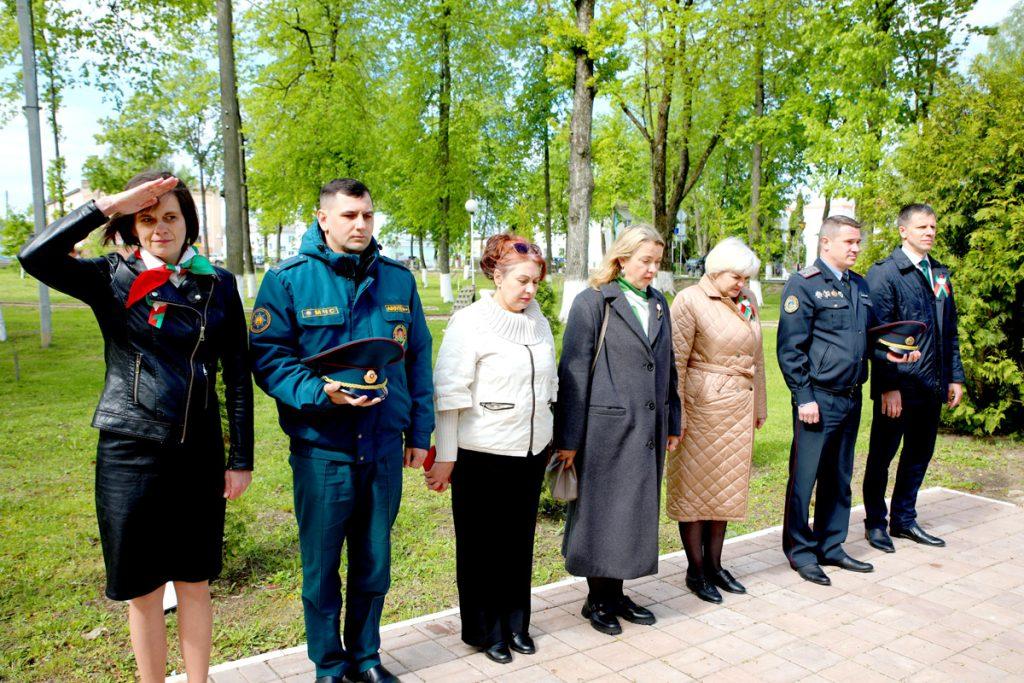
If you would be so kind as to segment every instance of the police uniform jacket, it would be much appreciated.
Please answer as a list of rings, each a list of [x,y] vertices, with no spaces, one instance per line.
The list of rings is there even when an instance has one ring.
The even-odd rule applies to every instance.
[[[262,282],[249,328],[254,375],[259,386],[277,401],[281,428],[290,436],[292,454],[349,462],[373,461],[404,434],[406,447],[428,448],[434,423],[432,393],[431,340],[412,273],[401,264],[380,254],[374,239],[361,254],[334,253],[327,245],[318,224],[314,222],[303,237],[299,254],[270,269]],[[405,345],[405,359],[383,368],[376,382],[387,381],[388,396],[379,404],[368,408],[333,404],[324,390],[325,381],[300,360],[346,342],[369,337],[389,337]]]
[[[919,267],[913,264],[903,249],[898,247],[888,257],[877,262],[869,269],[867,275],[876,314],[882,323],[904,320],[914,320],[926,323],[927,328],[916,341],[922,357],[917,363],[894,364],[877,360],[873,362],[871,394],[876,398],[883,392],[899,389],[903,401],[945,401],[949,383],[964,383],[965,376],[960,353],[957,329],[957,310],[947,267],[930,258],[933,279],[948,286],[948,296],[937,297],[935,290]]]
[[[815,264],[790,277],[783,290],[782,305],[778,331],[777,356],[783,375],[797,405],[815,402],[814,391],[833,393],[849,393],[865,382],[868,375],[868,357],[877,353],[884,359],[884,352],[874,352],[869,346],[867,329],[878,324],[867,281],[857,273],[849,271],[850,292],[845,292],[832,270],[820,258]]]

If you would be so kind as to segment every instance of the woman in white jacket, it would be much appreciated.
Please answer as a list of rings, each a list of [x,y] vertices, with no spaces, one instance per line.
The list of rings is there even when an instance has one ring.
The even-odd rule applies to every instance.
[[[554,344],[550,327],[534,298],[539,284],[546,274],[546,264],[537,246],[515,235],[501,234],[489,238],[480,264],[484,272],[496,284],[494,293],[484,292],[481,299],[451,316],[434,368],[437,460],[426,474],[428,487],[442,492],[450,481],[457,550],[457,573],[463,641],[482,649],[489,658],[502,664],[513,661],[510,649],[526,655],[537,651],[529,634],[531,582],[534,536],[539,498],[553,430],[552,404],[556,398],[557,384]]]

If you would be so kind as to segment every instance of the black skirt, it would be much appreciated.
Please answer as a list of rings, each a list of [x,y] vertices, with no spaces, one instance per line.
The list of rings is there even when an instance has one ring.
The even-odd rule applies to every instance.
[[[199,582],[215,578],[221,571],[225,511],[224,486],[224,448],[218,424],[208,429],[199,429],[183,443],[164,445],[155,441],[101,431],[97,451],[95,491],[97,515],[107,577],[106,596],[114,600],[127,600],[147,594],[170,581]]]

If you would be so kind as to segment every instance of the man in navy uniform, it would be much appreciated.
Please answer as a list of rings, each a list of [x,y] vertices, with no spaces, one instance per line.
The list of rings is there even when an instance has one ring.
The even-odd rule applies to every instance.
[[[431,340],[412,274],[399,263],[381,255],[373,234],[373,205],[369,189],[356,179],[333,180],[321,189],[316,220],[305,233],[298,255],[269,270],[262,283],[251,319],[250,340],[255,378],[260,387],[277,401],[280,425],[290,438],[290,460],[303,570],[302,594],[309,655],[316,666],[317,682],[398,680],[381,665],[379,627],[384,599],[390,584],[390,532],[397,515],[401,493],[402,465],[419,468],[425,458],[433,426]],[[353,340],[376,337],[390,338],[405,346],[404,361],[375,370],[366,385],[387,384],[386,398],[352,391],[304,364],[301,360]],[[343,645],[341,637],[340,554],[347,539],[349,549]]]
[[[965,377],[960,355],[957,327],[957,311],[948,269],[928,255],[934,245],[937,228],[935,211],[926,204],[910,204],[902,209],[897,220],[902,245],[870,268],[867,275],[876,314],[882,323],[900,320],[918,320],[928,326],[917,341],[922,359],[916,364],[897,366],[883,362],[873,362],[871,395],[874,400],[873,420],[863,489],[866,513],[866,537],[872,546],[887,552],[895,551],[890,535],[886,533],[887,512],[890,534],[930,546],[944,546],[944,541],[925,532],[917,522],[916,498],[933,453],[942,405],[952,408],[961,402]],[[885,496],[889,468],[902,439],[903,443],[890,506],[887,511]]]
[[[780,367],[793,396],[794,429],[783,533],[783,547],[790,563],[803,579],[823,585],[832,583],[820,565],[836,566],[851,571],[872,572],[873,566],[850,557],[842,547],[848,532],[854,450],[861,413],[861,387],[868,375],[867,355],[874,352],[866,330],[876,324],[868,286],[864,278],[849,270],[861,250],[860,224],[846,216],[830,216],[823,222],[819,237],[819,259],[789,279],[783,291],[777,348]],[[809,504],[816,483],[814,526],[809,523]],[[896,363],[915,358],[914,352],[906,357],[889,354],[887,359]]]

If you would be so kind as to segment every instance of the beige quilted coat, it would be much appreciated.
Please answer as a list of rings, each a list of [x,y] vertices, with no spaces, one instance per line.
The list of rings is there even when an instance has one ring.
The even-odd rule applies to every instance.
[[[678,389],[683,405],[683,438],[680,448],[668,456],[666,467],[668,517],[678,521],[717,520],[741,520],[746,516],[749,479],[756,418],[767,417],[764,362],[761,332],[754,294],[747,290],[743,291],[755,307],[755,313],[748,322],[730,298],[721,296],[717,288],[707,275],[699,283],[686,289],[675,298],[671,307],[672,335],[679,380]]]

